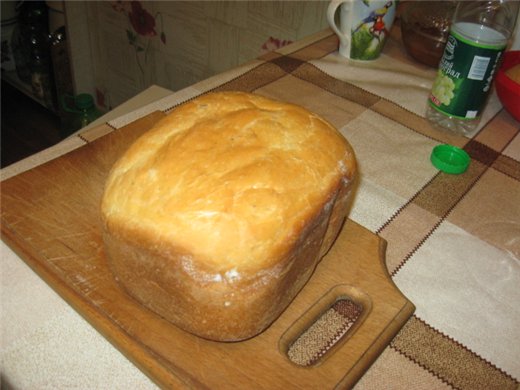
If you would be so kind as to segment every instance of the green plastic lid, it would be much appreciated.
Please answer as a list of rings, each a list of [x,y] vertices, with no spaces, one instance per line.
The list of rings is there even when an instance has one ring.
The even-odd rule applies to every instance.
[[[438,169],[446,173],[453,174],[460,174],[466,171],[470,163],[470,156],[462,149],[452,145],[445,144],[443,145],[439,145],[433,148],[430,159],[433,165]]]

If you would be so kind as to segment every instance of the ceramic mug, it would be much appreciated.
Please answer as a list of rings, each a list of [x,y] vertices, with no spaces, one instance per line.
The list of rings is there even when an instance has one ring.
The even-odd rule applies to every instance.
[[[328,7],[327,14],[328,22],[332,29],[339,36],[339,54],[349,59],[362,60],[373,60],[378,58],[384,45],[394,21],[397,4],[397,0],[393,1],[385,0],[332,0]],[[339,27],[335,18],[338,8],[340,8],[339,17]]]

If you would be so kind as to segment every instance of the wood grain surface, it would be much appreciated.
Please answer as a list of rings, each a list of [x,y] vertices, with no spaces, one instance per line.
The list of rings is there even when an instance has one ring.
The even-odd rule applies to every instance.
[[[251,339],[235,343],[222,343],[204,340],[183,331],[141,306],[121,290],[107,267],[100,231],[99,205],[105,180],[113,163],[139,135],[148,129],[165,114],[156,112],[117,130],[111,132],[66,155],[3,182],[1,188],[2,204],[1,227],[2,239],[10,246],[54,289],[116,347],[162,388],[245,388],[266,389],[351,387],[377,357],[413,313],[415,307],[399,291],[389,277],[384,261],[386,242],[358,224],[348,220],[332,249],[320,263],[310,281],[284,312],[265,332]],[[305,367],[294,364],[287,356],[288,347],[334,300],[346,296],[363,306],[363,313],[343,339],[315,365]],[[105,134],[106,128],[95,130],[93,134]]]

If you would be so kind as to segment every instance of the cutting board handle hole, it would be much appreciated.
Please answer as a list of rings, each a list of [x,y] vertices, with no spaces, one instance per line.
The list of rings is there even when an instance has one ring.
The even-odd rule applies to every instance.
[[[371,309],[371,301],[367,294],[352,285],[337,285],[330,290],[314,304],[282,335],[279,345],[280,350],[294,364],[305,367],[313,367],[319,365],[347,342],[361,325]]]

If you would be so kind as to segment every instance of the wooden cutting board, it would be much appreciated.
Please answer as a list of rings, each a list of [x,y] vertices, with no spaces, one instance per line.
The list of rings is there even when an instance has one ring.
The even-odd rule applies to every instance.
[[[156,112],[99,138],[82,147],[59,158],[3,182],[1,186],[2,203],[1,226],[2,239],[10,246],[54,289],[76,310],[147,375],[163,388],[181,388],[235,389],[342,388],[351,387],[377,357],[412,314],[415,307],[398,290],[388,275],[384,262],[386,242],[349,219],[332,249],[321,262],[309,282],[279,318],[263,333],[249,340],[235,343],[222,343],[205,340],[184,332],[138,304],[119,288],[107,267],[100,231],[99,204],[108,172],[113,163],[136,138],[165,114]],[[287,349],[336,299],[346,297],[363,307],[362,314],[340,342],[313,366],[301,366],[288,359]],[[111,130],[105,125],[84,136],[92,138]]]

